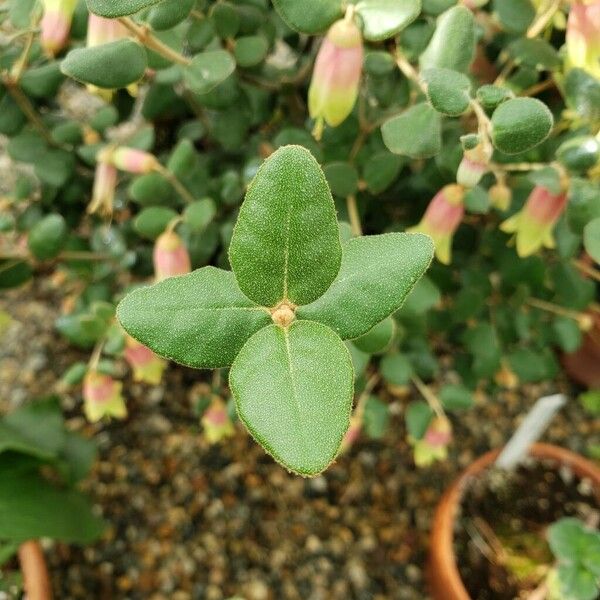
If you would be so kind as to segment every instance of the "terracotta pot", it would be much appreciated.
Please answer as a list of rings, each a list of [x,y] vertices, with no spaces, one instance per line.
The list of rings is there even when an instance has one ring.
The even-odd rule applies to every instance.
[[[19,548],[18,557],[23,578],[24,588],[28,600],[52,600],[52,594],[49,576],[43,552],[38,541],[26,541]]]
[[[595,388],[600,387],[600,315],[596,313],[589,313],[595,322],[592,329],[585,334],[581,347],[573,353],[562,355],[561,360],[564,368],[569,377],[581,385],[591,388]]]
[[[453,544],[455,521],[458,515],[464,489],[472,479],[478,476],[492,464],[500,453],[499,449],[485,454],[471,464],[445,492],[436,508],[430,539],[428,574],[432,597],[436,600],[472,600],[462,581],[457,565]],[[540,443],[532,446],[528,455],[540,459],[548,459],[571,468],[575,474],[581,478],[589,478],[593,483],[596,494],[600,500],[600,468],[579,455],[560,447]]]

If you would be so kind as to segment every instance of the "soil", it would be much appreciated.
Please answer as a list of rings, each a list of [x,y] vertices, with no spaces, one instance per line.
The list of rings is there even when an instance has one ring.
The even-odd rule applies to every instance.
[[[387,435],[377,442],[363,437],[324,474],[311,480],[292,476],[266,456],[238,423],[235,437],[212,447],[204,440],[193,406],[212,374],[170,366],[160,387],[135,384],[124,367],[122,375],[129,413],[128,420],[89,426],[83,418],[79,388],[62,395],[62,405],[70,427],[97,441],[99,459],[84,487],[109,525],[103,538],[92,546],[80,547],[44,541],[56,598],[95,600],[223,600],[236,596],[248,600],[424,600],[428,597],[424,571],[431,518],[442,492],[469,463],[489,449],[502,445],[511,435],[523,415],[541,395],[564,392],[571,400],[555,419],[542,440],[585,454],[586,445],[600,436],[600,423],[592,421],[575,399],[577,393],[563,379],[488,394],[478,390],[475,408],[452,418],[454,438],[447,461],[422,470],[415,468],[402,417],[406,404],[418,397],[414,389],[389,390],[379,385],[375,392],[389,403],[392,416]],[[89,352],[76,350],[57,334],[53,325],[69,287],[48,279],[2,295],[0,306],[12,319],[0,336],[0,412],[13,409],[29,399],[51,392],[67,367],[77,360],[87,360]],[[450,357],[439,356],[443,371],[436,384],[455,383]]]
[[[545,575],[545,566],[553,563],[554,559],[546,540],[546,528],[563,517],[576,517],[586,522],[600,507],[600,500],[590,481],[577,479],[571,470],[550,461],[535,461],[531,460],[509,472],[491,469],[475,480],[465,489],[455,535],[455,548],[459,570],[465,586],[473,600],[505,600],[527,597],[526,593],[534,590]]]

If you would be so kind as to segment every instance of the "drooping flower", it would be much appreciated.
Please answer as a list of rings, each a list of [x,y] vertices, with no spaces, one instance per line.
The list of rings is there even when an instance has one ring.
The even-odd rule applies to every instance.
[[[532,191],[523,209],[512,216],[501,224],[501,230],[508,233],[515,233],[517,254],[521,257],[525,257],[534,253],[544,246],[553,249],[555,245],[552,233],[554,227],[567,205],[567,194],[563,192],[555,194],[543,187],[538,185]]]
[[[122,146],[116,148],[110,152],[110,162],[117,168],[123,171],[135,174],[145,174],[154,170],[158,162],[155,156],[147,152],[134,148]]]
[[[412,440],[415,464],[419,467],[426,467],[437,461],[445,460],[447,457],[447,450],[452,438],[452,430],[451,425],[448,419],[444,417],[435,417],[429,425],[425,434],[421,440]]]
[[[122,383],[113,379],[110,375],[103,374],[95,370],[89,370],[85,377],[83,383],[84,412],[89,422],[96,422],[100,420],[104,417],[114,417],[120,419],[127,417],[127,411],[124,400],[122,396]]]
[[[600,0],[576,0],[571,3],[568,19],[566,35],[567,63],[570,68],[580,68],[586,70],[593,76],[600,80]]]
[[[156,240],[153,255],[156,281],[160,281],[169,277],[185,274],[191,272],[191,260],[188,252],[181,238],[173,231],[167,230]]]
[[[492,151],[488,144],[480,143],[472,149],[466,149],[458,169],[456,180],[458,184],[470,188],[475,187],[480,181],[483,176],[489,169],[489,161],[491,157]]]
[[[503,183],[499,182],[490,187],[488,194],[489,194],[490,202],[493,207],[503,212],[507,210],[510,206],[512,198],[512,193],[510,188]]]
[[[312,79],[308,94],[308,104],[310,116],[316,121],[315,136],[319,137],[323,127],[323,121],[333,128],[340,125],[351,113],[357,98],[363,62],[363,45],[361,31],[354,22],[350,13],[349,18],[345,18],[334,23],[328,31],[319,50],[315,63]]]
[[[125,340],[125,348],[123,355],[132,369],[134,380],[154,385],[158,385],[162,379],[162,375],[166,367],[166,362],[151,350],[128,335]]]
[[[92,214],[97,213],[105,217],[109,217],[112,215],[114,198],[118,175],[116,167],[106,160],[100,153],[97,160],[92,195],[92,199],[88,207],[88,213]]]
[[[222,399],[215,396],[201,418],[201,422],[204,429],[204,436],[211,445],[235,434],[235,429],[229,415],[226,405]]]
[[[77,0],[43,0],[43,16],[40,25],[40,43],[47,55],[54,56],[66,45],[71,27],[71,23]]]
[[[451,264],[451,249],[452,237],[460,224],[464,215],[464,206],[463,201],[465,192],[463,186],[455,184],[450,184],[443,187],[433,198],[419,224],[407,230],[409,232],[420,232],[428,235],[433,239],[435,246],[435,253],[438,260],[444,264]]]
[[[87,39],[87,47],[93,47],[116,41],[123,38],[128,37],[129,33],[126,27],[120,23],[118,19],[108,19],[94,14],[90,12],[88,20]],[[89,84],[85,87],[91,92],[101,97],[107,101],[111,100],[114,90],[102,88]],[[126,88],[132,96],[137,96],[137,84],[133,83]]]

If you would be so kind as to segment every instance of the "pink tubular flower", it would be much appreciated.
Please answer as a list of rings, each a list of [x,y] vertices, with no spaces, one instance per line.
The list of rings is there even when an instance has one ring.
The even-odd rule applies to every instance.
[[[117,183],[117,170],[113,165],[106,161],[100,156],[97,161],[92,195],[92,199],[88,207],[88,212],[91,214],[98,213],[103,216],[108,217],[112,215],[114,196]]]
[[[106,416],[121,419],[127,417],[127,412],[123,398],[121,394],[122,388],[122,383],[114,380],[111,376],[103,374],[94,370],[90,370],[86,375],[83,382],[84,411],[87,419],[91,422],[97,422]]]
[[[567,194],[563,192],[556,194],[541,186],[536,186],[531,193],[523,209],[512,216],[501,224],[500,229],[508,233],[515,233],[517,254],[521,257],[526,257],[536,252],[543,246],[550,248],[555,248],[552,232],[556,223],[565,209],[567,202]]]
[[[489,169],[489,161],[491,157],[491,150],[482,143],[471,149],[464,151],[463,158],[459,166],[456,179],[458,184],[471,188],[476,186],[480,181],[483,176]]]
[[[123,171],[135,174],[145,174],[154,170],[158,162],[154,155],[138,149],[126,147],[119,147],[110,152],[110,162],[117,168]]]
[[[153,255],[156,280],[160,281],[173,276],[185,274],[191,272],[191,262],[189,254],[181,238],[174,231],[166,231],[156,240]]]
[[[407,230],[409,232],[419,232],[430,236],[434,240],[436,257],[442,264],[451,264],[451,247],[452,237],[460,224],[464,215],[464,189],[461,185],[450,184],[443,187],[433,198],[419,224]]]
[[[215,396],[210,405],[203,414],[201,420],[204,430],[204,436],[211,445],[235,434],[235,430],[228,413],[227,407],[221,398]]]
[[[310,116],[317,121],[315,130],[317,137],[323,125],[323,119],[330,127],[335,127],[342,123],[352,111],[357,98],[363,60],[362,33],[350,17],[338,21],[331,26],[324,39],[317,56],[311,83],[308,94],[308,103]]]
[[[575,0],[571,5],[567,23],[566,40],[568,66],[584,69],[600,80],[600,0]]]
[[[354,413],[351,418],[349,427],[343,439],[341,447],[340,454],[341,454],[349,450],[354,443],[359,439],[362,429],[362,415]]]
[[[53,56],[59,52],[65,45],[68,39],[72,18],[77,2],[77,0],[43,0],[44,11],[40,26],[41,30],[40,43],[46,54]]]
[[[447,459],[447,449],[452,439],[452,430],[451,425],[448,419],[444,417],[435,417],[429,425],[423,438],[412,442],[414,447],[414,456],[415,464],[419,467],[425,467],[430,465],[436,461]]]
[[[123,355],[132,369],[134,380],[154,385],[158,385],[161,381],[163,373],[166,367],[166,362],[148,348],[131,337],[127,335],[125,343],[126,345]]]

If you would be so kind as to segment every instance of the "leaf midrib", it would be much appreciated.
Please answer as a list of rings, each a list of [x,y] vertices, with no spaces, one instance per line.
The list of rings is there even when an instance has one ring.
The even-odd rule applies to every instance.
[[[295,410],[301,442],[305,451],[308,448],[306,436],[303,424],[303,420],[301,417],[301,412],[299,403],[297,397],[297,390],[292,363],[291,349],[289,337],[289,329],[285,328],[283,331],[286,351],[286,358],[287,358],[290,376],[290,381],[292,389],[293,403]]]

